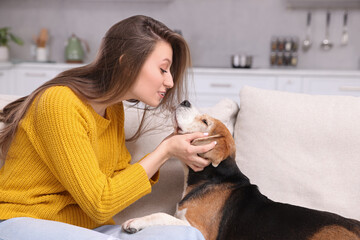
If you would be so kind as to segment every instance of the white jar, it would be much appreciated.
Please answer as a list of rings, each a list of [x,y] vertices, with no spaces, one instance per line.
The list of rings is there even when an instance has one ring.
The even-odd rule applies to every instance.
[[[38,47],[36,50],[36,61],[42,62],[46,62],[48,59],[48,52],[46,47]]]
[[[0,62],[4,62],[9,61],[9,50],[7,46],[0,46]]]

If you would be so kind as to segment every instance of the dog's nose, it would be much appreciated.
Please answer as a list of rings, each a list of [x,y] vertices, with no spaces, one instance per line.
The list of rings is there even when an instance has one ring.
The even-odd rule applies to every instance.
[[[190,108],[191,107],[191,103],[187,100],[185,100],[179,105]]]

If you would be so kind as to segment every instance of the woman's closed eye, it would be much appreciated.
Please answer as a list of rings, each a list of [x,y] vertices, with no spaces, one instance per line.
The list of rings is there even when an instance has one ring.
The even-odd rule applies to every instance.
[[[165,69],[161,68],[160,69],[162,73],[167,73],[167,71]]]

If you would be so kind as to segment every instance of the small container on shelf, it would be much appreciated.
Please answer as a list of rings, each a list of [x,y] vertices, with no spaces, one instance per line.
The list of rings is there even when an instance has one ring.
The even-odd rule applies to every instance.
[[[298,55],[295,51],[293,54],[292,52],[290,65],[294,67],[296,67],[298,63]]]
[[[270,59],[269,57],[271,67],[296,67],[298,63],[298,55],[297,53],[298,49],[299,41],[297,36],[289,36],[285,37],[281,36],[274,36],[271,38],[270,51]]]
[[[270,64],[271,66],[275,66],[277,63],[277,56],[276,52],[272,51],[270,54]]]

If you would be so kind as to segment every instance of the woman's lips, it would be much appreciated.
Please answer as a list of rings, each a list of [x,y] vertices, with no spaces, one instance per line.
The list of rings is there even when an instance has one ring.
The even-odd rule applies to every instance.
[[[167,92],[158,92],[158,93],[162,99],[163,98],[164,98],[166,93]]]

